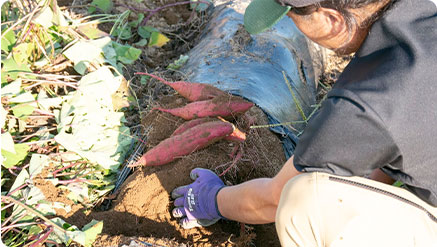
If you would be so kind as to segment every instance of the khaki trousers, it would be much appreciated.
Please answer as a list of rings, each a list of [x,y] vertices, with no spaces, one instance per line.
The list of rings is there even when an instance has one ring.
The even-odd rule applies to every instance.
[[[407,190],[360,177],[341,177],[323,173],[314,172],[300,175],[290,180],[283,189],[276,216],[276,229],[282,246],[319,247],[354,247],[358,246],[373,247],[410,247],[414,246],[429,247],[437,247],[437,208],[426,203]]]

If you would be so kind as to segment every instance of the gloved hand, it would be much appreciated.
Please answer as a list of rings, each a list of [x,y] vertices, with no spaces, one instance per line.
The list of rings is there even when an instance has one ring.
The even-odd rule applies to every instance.
[[[173,199],[175,199],[174,203],[175,207],[172,212],[174,217],[181,218],[180,222],[183,228],[187,229],[200,226],[208,226],[216,223],[219,219],[224,218],[219,212],[216,198],[219,191],[225,186],[221,179],[216,174],[210,170],[201,168],[196,168],[191,171],[190,176],[195,181],[191,184],[174,189],[171,195]]]

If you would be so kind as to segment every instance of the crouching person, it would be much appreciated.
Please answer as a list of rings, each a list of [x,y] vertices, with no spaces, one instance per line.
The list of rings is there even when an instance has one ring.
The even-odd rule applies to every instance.
[[[220,219],[227,219],[252,224],[261,224],[275,222],[278,235],[283,246],[437,246],[437,159],[435,155],[437,144],[437,71],[435,67],[437,56],[437,8],[434,0],[253,0],[246,10],[244,21],[245,27],[252,35],[264,31],[285,16],[292,18],[297,27],[311,40],[340,54],[356,54],[328,94],[318,114],[312,118],[301,136],[293,157],[289,159],[275,177],[255,179],[235,186],[226,186],[212,171],[198,168],[191,171],[191,177],[195,180],[192,184],[176,188],[172,193],[175,205],[173,216],[181,218],[181,224],[186,228],[212,225]],[[405,185],[401,188],[390,185],[397,179]]]

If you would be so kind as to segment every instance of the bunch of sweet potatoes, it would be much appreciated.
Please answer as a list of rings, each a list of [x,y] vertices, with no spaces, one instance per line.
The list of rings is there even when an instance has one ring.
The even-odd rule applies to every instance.
[[[180,81],[174,82],[169,82],[157,76],[147,73],[138,73],[136,74],[147,75],[160,81],[171,87],[181,95],[191,102],[182,107],[170,109],[156,108],[155,109],[189,120],[177,128],[172,135],[144,154],[136,163],[130,166],[155,166],[167,164],[177,158],[194,152],[222,139],[240,142],[244,141],[246,137],[244,133],[238,129],[235,125],[223,119],[242,114],[251,108],[254,104],[239,97],[233,96],[210,85],[206,84]]]

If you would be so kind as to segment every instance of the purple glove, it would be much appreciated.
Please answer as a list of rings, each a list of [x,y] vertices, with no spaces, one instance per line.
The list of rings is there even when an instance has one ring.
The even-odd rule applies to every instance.
[[[201,168],[196,168],[191,171],[190,176],[195,181],[191,184],[174,189],[171,195],[173,199],[175,199],[174,203],[175,207],[172,212],[173,216],[178,218],[182,218],[180,222],[183,228],[187,229],[195,227],[212,225],[224,217],[220,215],[217,204],[216,197],[218,193],[225,185],[217,175],[210,170]]]

